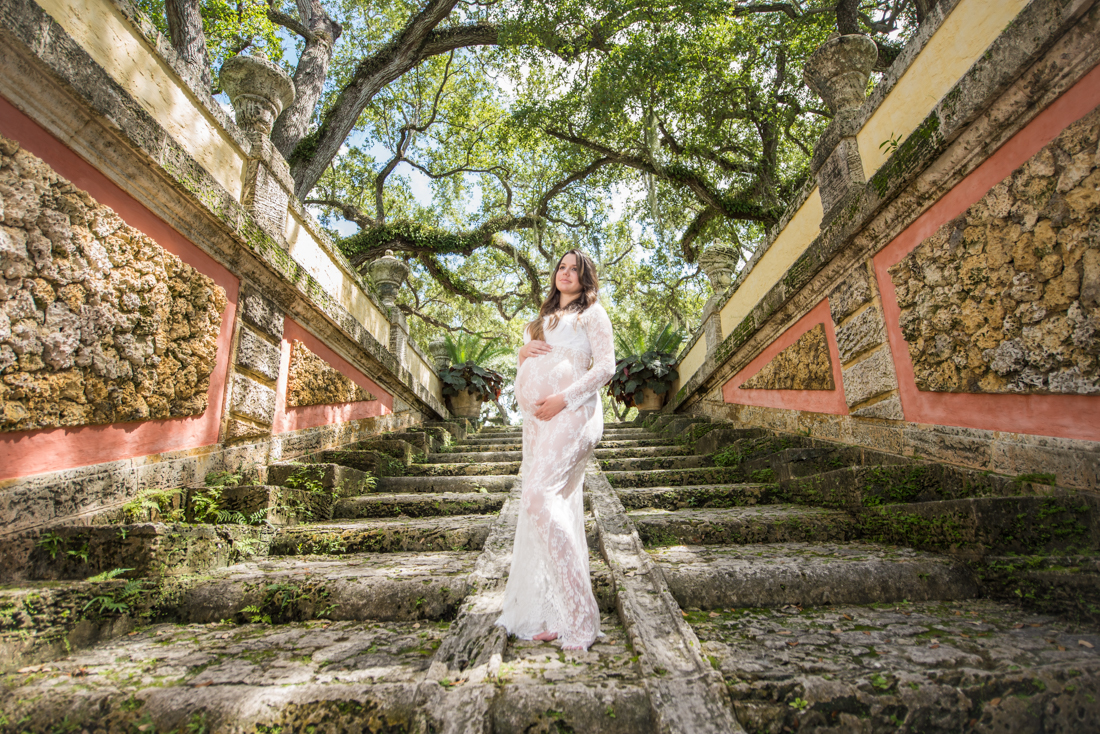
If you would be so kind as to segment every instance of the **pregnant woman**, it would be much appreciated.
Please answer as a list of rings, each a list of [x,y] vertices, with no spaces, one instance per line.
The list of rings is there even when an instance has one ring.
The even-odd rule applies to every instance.
[[[591,586],[588,549],[585,535],[582,490],[585,467],[603,433],[603,408],[598,390],[613,376],[615,363],[611,325],[605,310],[598,303],[598,281],[593,261],[579,250],[570,250],[559,261],[550,290],[537,318],[525,327],[525,344],[520,350],[515,392],[523,419],[522,497],[503,612],[497,623],[519,638],[546,641],[559,639],[564,649],[587,649],[599,634],[599,612]]]

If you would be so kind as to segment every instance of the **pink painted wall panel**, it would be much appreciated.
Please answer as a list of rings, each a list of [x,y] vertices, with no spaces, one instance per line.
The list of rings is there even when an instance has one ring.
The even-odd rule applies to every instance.
[[[822,301],[774,341],[760,354],[723,386],[723,401],[729,403],[843,415],[847,415],[848,411],[842,387],[840,359],[827,299]],[[749,380],[783,350],[795,342],[804,334],[819,324],[824,324],[835,386],[835,390],[786,390],[740,389],[740,385]]]
[[[286,318],[284,322],[284,332],[279,376],[276,391],[276,404],[273,430],[276,434],[324,425],[382,416],[393,412],[393,396],[348,363],[292,319]],[[297,407],[287,407],[286,398],[292,344],[295,340],[300,342],[335,369],[378,399],[371,401]]]
[[[105,462],[211,445],[218,441],[232,335],[240,281],[220,264],[126,193],[70,149],[0,96],[0,132],[43,160],[75,186],[88,192],[99,202],[112,208],[130,226],[143,232],[165,249],[212,279],[226,291],[229,304],[222,316],[215,369],[211,376],[207,410],[200,416],[140,422],[48,429],[0,434],[0,480]]]

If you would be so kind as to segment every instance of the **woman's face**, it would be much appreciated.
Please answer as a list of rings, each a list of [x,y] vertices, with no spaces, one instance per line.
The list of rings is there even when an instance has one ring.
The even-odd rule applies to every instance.
[[[575,295],[581,293],[581,286],[576,255],[570,253],[565,256],[559,264],[555,282],[558,289],[562,294],[569,295]]]

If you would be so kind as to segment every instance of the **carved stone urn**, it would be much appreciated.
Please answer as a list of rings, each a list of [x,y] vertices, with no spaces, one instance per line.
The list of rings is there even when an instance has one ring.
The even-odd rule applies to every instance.
[[[732,282],[734,269],[740,256],[740,248],[731,245],[716,243],[706,248],[699,258],[699,265],[708,278],[713,292],[704,308],[704,320],[709,316],[710,312],[729,288]]]
[[[295,100],[295,88],[291,77],[277,65],[262,56],[239,55],[225,61],[220,72],[220,82],[235,110],[237,125],[247,132],[258,132],[266,136],[270,135],[275,119]]]
[[[868,78],[878,56],[877,47],[872,39],[862,34],[852,34],[833,37],[827,41],[810,56],[804,67],[804,80],[811,89],[822,98],[835,115],[861,106],[865,98]]]
[[[428,343],[427,348],[435,362],[436,371],[442,371],[450,367],[451,361],[444,338],[438,338]]]
[[[658,410],[663,406],[668,393],[656,393],[648,388],[643,388],[642,393],[643,398],[641,402],[635,403],[635,407],[639,410],[639,414],[646,414],[654,412]]]
[[[409,272],[409,266],[395,257],[392,250],[386,250],[384,256],[371,262],[368,266],[368,275],[378,289],[383,304],[388,308],[392,309],[395,305],[395,299],[398,292]]]
[[[482,402],[483,402],[477,395],[467,390],[463,390],[449,397],[451,412],[456,416],[467,419],[476,423],[480,415]]]

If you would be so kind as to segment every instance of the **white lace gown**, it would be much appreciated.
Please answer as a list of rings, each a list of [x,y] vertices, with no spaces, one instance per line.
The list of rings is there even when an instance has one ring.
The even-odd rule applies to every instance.
[[[503,613],[496,623],[523,640],[543,632],[556,632],[563,646],[589,647],[599,634],[599,612],[590,581],[589,552],[585,536],[582,488],[586,465],[603,434],[603,413],[600,390],[614,373],[615,361],[611,324],[604,308],[596,303],[581,314],[567,312],[552,329],[545,329],[545,341],[553,347],[551,353],[525,359],[517,374],[515,390],[523,421],[522,496]],[[567,403],[564,409],[547,422],[534,418],[536,400],[561,393]],[[525,343],[531,339],[525,331]]]

